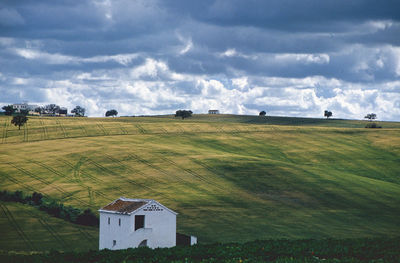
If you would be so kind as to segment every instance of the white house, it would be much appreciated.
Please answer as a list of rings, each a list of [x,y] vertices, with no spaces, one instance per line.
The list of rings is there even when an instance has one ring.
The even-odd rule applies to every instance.
[[[210,110],[209,109],[208,114],[219,114],[219,110]]]
[[[172,247],[176,245],[176,217],[177,213],[173,211],[154,200],[148,199],[131,199],[120,197],[120,198],[105,206],[99,210],[100,220],[99,249],[109,249],[113,250],[139,247],[143,246],[147,246],[151,248],[164,247]]]
[[[31,105],[25,102],[23,103],[17,103],[12,105],[16,112],[21,112],[21,110],[28,110],[30,112],[34,112],[34,110],[39,106],[37,105]]]

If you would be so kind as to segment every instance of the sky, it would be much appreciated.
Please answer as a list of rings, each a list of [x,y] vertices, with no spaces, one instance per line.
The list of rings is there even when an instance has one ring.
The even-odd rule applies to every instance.
[[[324,110],[332,111],[334,118],[362,119],[367,113],[376,113],[379,120],[400,121],[400,0],[354,0],[350,1],[332,0],[270,0],[266,1],[242,0],[61,0],[26,1],[22,0],[1,0],[0,5],[0,105],[24,102],[41,105],[54,103],[72,110],[77,105],[84,107],[88,116],[103,116],[107,110],[116,109],[120,116],[170,114],[180,109],[189,109],[196,113],[205,113],[210,109],[217,109],[222,113],[256,115],[263,110],[273,116],[323,117]]]

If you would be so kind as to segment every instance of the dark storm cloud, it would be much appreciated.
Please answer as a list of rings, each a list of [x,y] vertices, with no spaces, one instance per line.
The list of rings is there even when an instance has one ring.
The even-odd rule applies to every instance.
[[[257,114],[258,108],[268,104],[269,114],[306,116],[319,116],[327,107],[340,117],[362,117],[365,111],[374,111],[388,119],[400,119],[400,109],[396,108],[400,100],[400,1],[323,1],[311,0],[299,1],[277,0],[266,1],[212,0],[197,1],[177,0],[117,0],[56,1],[4,0],[0,5],[0,103],[12,103],[24,100],[40,103],[54,102],[70,107],[77,103],[87,107],[89,115],[102,115],[108,107],[118,108],[122,115],[168,113],[176,107],[192,109],[196,112],[205,112],[210,108],[219,108],[223,112]]]

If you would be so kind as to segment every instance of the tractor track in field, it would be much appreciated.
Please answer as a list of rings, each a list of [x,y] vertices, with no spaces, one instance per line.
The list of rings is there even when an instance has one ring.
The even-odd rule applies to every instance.
[[[56,120],[56,124],[57,123],[61,132],[58,138],[56,133],[56,137],[50,138],[48,133],[46,130],[46,136],[49,138],[39,139],[34,139],[29,142],[34,142],[48,140],[70,139],[81,138],[93,137],[112,136],[118,136],[141,135],[161,135],[165,134],[172,135],[199,134],[222,134],[220,133],[235,135],[239,134],[262,133],[266,132],[266,130],[259,129],[255,130],[249,130],[245,131],[239,130],[232,130],[230,131],[224,130],[223,126],[213,126],[213,131],[192,130],[188,131],[181,128],[183,127],[177,127],[177,130],[173,131],[168,131],[163,128],[159,128],[159,131],[149,131],[145,129],[139,124],[134,125],[138,131],[137,133],[129,133],[126,129],[127,133],[108,133],[106,129],[103,130],[102,128],[98,127],[102,133],[87,134],[76,135],[72,136],[68,136],[65,128],[60,121]],[[9,137],[8,136],[7,129],[3,134],[2,142],[3,144],[7,143],[5,139]],[[26,141],[25,136],[22,140]],[[19,143],[17,142],[11,142],[14,143]]]
[[[38,218],[38,220],[43,227],[44,228],[48,231],[53,238],[63,247],[68,247],[66,248],[71,249],[70,245],[54,230],[46,221],[41,218]]]
[[[7,136],[8,124],[8,118],[6,118],[5,124],[3,130],[2,142],[3,144],[6,143]]]
[[[139,131],[139,133],[144,134],[148,134],[148,132],[139,124],[134,125],[136,126],[136,127]]]
[[[78,181],[68,177],[68,175],[66,175],[54,169],[43,164],[41,166],[46,169],[56,174],[61,177],[65,178],[66,179],[70,182],[72,183],[76,183],[85,189],[88,189],[88,186],[84,184],[80,178],[81,178],[83,174],[84,176],[89,178],[95,182],[98,183],[105,184],[105,182],[104,181],[93,176],[92,175],[80,172],[80,177]],[[108,200],[112,200],[111,199],[107,197],[107,195],[100,191],[96,190],[91,190],[91,192],[103,197]],[[64,163],[75,171],[75,166],[67,161],[63,159],[57,159],[61,162],[65,162]],[[86,204],[90,206],[90,200],[89,203],[85,202]],[[38,165],[40,165],[39,162]]]
[[[98,244],[97,239],[95,238],[86,231],[79,227],[77,227],[78,231],[82,234],[81,235],[85,237],[87,241],[96,245]]]
[[[162,193],[161,193],[146,185],[142,183],[139,183],[125,176],[119,175],[120,177],[125,179],[129,183],[136,186],[147,189],[152,192],[156,193],[166,199],[173,200],[175,200],[169,197],[168,197]],[[105,154],[106,157],[112,161],[119,164],[119,165],[123,167],[130,172],[134,174],[139,174],[144,177],[146,177],[147,176],[143,173],[139,171],[133,169],[125,165],[120,161],[119,160],[114,158],[107,154]]]
[[[102,123],[96,123],[97,127],[102,131],[104,136],[106,136],[110,135],[108,131],[107,131]]]
[[[125,127],[123,127],[119,122],[119,127],[122,132],[124,135],[128,135],[129,133]]]
[[[35,250],[35,247],[33,243],[25,233],[19,225],[12,214],[9,210],[6,205],[2,204],[0,204],[0,208],[4,211],[3,212],[7,219],[16,231],[21,238],[31,250]]]
[[[44,123],[43,120],[40,120],[40,122],[42,126],[44,137],[43,135],[44,140],[48,140],[49,138],[49,137],[48,133],[47,128]]]
[[[25,123],[25,125],[23,125],[24,129],[24,137],[23,141],[26,142],[28,142],[28,123]]]
[[[30,163],[35,164],[43,168],[60,177],[65,179],[69,182],[73,183],[77,183],[83,188],[87,189],[91,187],[89,187],[83,183],[79,177],[79,174],[76,178],[76,166],[74,166],[66,161],[61,159],[59,159],[59,160],[64,162],[65,164],[74,169],[74,178],[70,178],[68,175],[64,174],[45,164],[37,161],[36,162],[32,162]],[[100,195],[101,196],[106,197],[106,195],[105,194],[100,192],[101,191],[95,191],[91,190],[89,197],[93,198],[92,194],[95,193]],[[91,205],[91,201],[88,202],[87,205]],[[96,182],[99,182],[99,180],[96,180]]]
[[[82,171],[80,171],[81,178],[87,177],[94,181],[95,182],[103,185],[107,185],[109,183],[99,178],[89,174]],[[85,156],[85,160],[91,163],[99,169],[104,171],[107,170],[111,171],[113,176],[119,176],[112,171],[102,166],[93,160],[86,157]],[[115,199],[111,199],[105,194],[101,191],[97,190],[92,190],[92,193],[98,194],[98,195],[103,197],[108,200],[113,200]],[[122,191],[120,187],[119,187],[114,186],[109,188],[111,189],[118,192],[122,194],[127,194],[127,193]],[[73,169],[75,169],[74,165],[65,160],[59,159],[62,161]],[[85,188],[89,187],[82,183],[81,186],[84,186]]]
[[[211,167],[198,160],[194,158],[189,157],[189,161],[190,160],[200,166],[207,170],[212,174],[218,177],[223,179],[227,179],[227,177],[225,175],[221,174]],[[226,190],[228,189],[224,188],[222,189]],[[228,191],[231,192],[233,191]]]
[[[192,176],[206,183],[214,186],[222,190],[224,190],[226,189],[214,183],[209,181],[209,180],[202,176],[190,169],[182,167],[175,162],[165,157],[159,156],[160,159],[183,171]]]
[[[153,169],[158,171],[167,176],[171,176],[168,172],[161,168],[142,158],[135,154],[131,153],[130,155],[129,153],[129,157],[136,160],[141,163],[144,164],[149,167]],[[175,178],[179,181],[184,185],[186,185],[189,183],[178,176],[174,176],[174,178]]]
[[[62,200],[67,198],[68,197],[77,201],[84,204],[89,205],[89,203],[79,198],[72,196],[71,197],[71,193],[68,193],[59,187],[55,185],[54,185],[50,182],[46,181],[45,179],[41,178],[26,170],[11,163],[6,163],[9,165],[13,167],[22,173],[34,179],[39,181],[48,186],[56,190],[62,194]]]
[[[56,119],[56,123],[60,128],[63,134],[63,138],[67,138],[67,136],[65,128],[58,119],[57,121]]]
[[[31,211],[26,211],[33,217],[31,218],[36,218],[45,230],[50,233],[50,234],[62,247],[66,247],[72,250],[70,245],[63,239],[57,231],[55,231],[51,225],[47,223],[47,222],[39,213],[35,213]]]
[[[82,137],[88,137],[89,136],[85,127],[83,126],[85,125],[79,125],[79,126],[82,131],[84,136]]]
[[[86,160],[92,164],[98,169],[100,170],[104,173],[108,175],[117,176],[115,177],[122,178],[127,179],[127,178],[118,174],[110,169],[105,167],[99,163],[90,158],[86,158]],[[130,194],[125,192],[119,187],[114,186],[110,188],[125,195],[129,195]],[[104,185],[106,182],[102,181]],[[143,188],[143,185],[142,186]]]

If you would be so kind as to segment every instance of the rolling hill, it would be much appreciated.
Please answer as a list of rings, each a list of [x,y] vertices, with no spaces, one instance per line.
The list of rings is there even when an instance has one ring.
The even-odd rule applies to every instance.
[[[0,190],[20,190],[27,192],[37,191],[79,208],[90,208],[95,210],[120,196],[155,199],[178,212],[178,231],[198,236],[200,243],[221,242],[242,242],[260,239],[343,238],[395,236],[400,230],[400,175],[400,122],[381,122],[382,129],[364,129],[365,121],[272,117],[221,115],[194,115],[193,118],[182,120],[169,116],[102,118],[49,118],[31,117],[26,125],[20,131],[10,123],[10,117],[0,116]],[[6,242],[4,234],[0,238],[1,250],[23,250],[12,227],[7,227],[4,219],[1,228],[11,242]],[[68,230],[61,226],[56,228],[60,235],[64,235],[68,243]],[[17,220],[23,205],[13,206]],[[48,240],[50,236],[42,233],[42,240]],[[22,228],[29,228],[29,224],[20,224]]]

